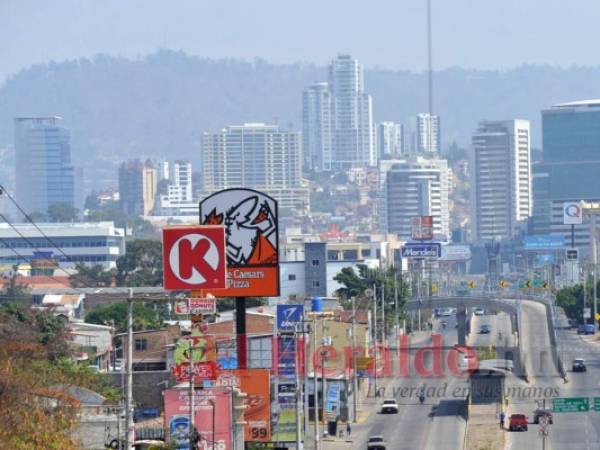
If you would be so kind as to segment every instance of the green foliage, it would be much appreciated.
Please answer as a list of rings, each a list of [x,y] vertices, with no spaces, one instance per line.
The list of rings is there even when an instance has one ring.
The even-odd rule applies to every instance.
[[[163,281],[162,254],[162,245],[160,241],[145,239],[139,239],[126,242],[126,254],[118,258],[116,262],[117,267],[116,276],[116,282],[118,286],[161,286]]]
[[[161,328],[163,324],[163,320],[167,318],[168,314],[167,306],[165,302],[155,302],[146,304],[138,302],[134,302],[133,307],[133,327],[135,331],[157,329]],[[105,325],[114,323],[117,332],[125,332],[127,328],[127,302],[124,301],[102,306],[96,307],[86,315],[86,322],[97,324]]]
[[[563,288],[556,293],[556,305],[563,308],[568,318],[579,322],[583,322],[583,309],[584,293],[582,284],[577,284],[579,285],[570,286]],[[591,290],[588,285],[588,293],[589,295]],[[593,297],[590,294],[588,298]]]
[[[74,222],[77,218],[78,210],[69,203],[56,203],[49,206],[48,211],[48,215],[51,222]]]
[[[404,317],[403,309],[408,295],[408,286],[402,279],[400,275],[396,274],[393,268],[381,269],[370,269],[365,265],[358,265],[359,273],[357,274],[352,267],[343,268],[341,272],[334,277],[333,279],[344,286],[337,290],[337,295],[342,298],[342,303],[347,310],[352,306],[348,300],[352,297],[357,297],[357,309],[373,306],[373,301],[372,296],[368,298],[365,293],[366,289],[376,290],[378,305],[381,305],[381,296],[383,295],[387,322],[392,324],[395,319],[396,309],[396,294],[398,305],[398,318]]]
[[[105,270],[102,265],[98,264],[90,266],[83,264],[78,264],[76,267],[77,273],[69,276],[69,281],[72,287],[111,287],[114,277],[114,272]]]

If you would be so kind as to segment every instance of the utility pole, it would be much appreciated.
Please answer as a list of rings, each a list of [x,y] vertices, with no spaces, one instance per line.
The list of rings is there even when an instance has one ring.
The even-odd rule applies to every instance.
[[[194,344],[193,339],[194,338],[190,337],[189,358],[189,437],[189,449],[194,450],[195,442],[194,444],[195,434],[195,389],[194,374],[195,376],[194,355]],[[212,440],[215,440],[214,433]],[[213,421],[214,423],[214,416]],[[214,411],[214,405],[213,408]]]
[[[314,395],[314,416],[315,442],[315,446],[316,450],[320,450],[320,432],[319,425],[320,421],[319,416],[319,407],[320,407],[318,390],[319,386],[318,382],[317,369],[314,364],[314,357],[317,351],[317,331],[316,314],[313,318],[313,373]]]
[[[327,421],[325,412],[326,408],[327,388],[326,375],[325,371],[326,355],[327,353],[325,348],[328,344],[328,340],[326,339],[325,332],[326,328],[325,323],[325,318],[323,317],[321,318],[322,338],[321,363],[322,392],[322,408],[323,432],[325,436],[327,429]]]
[[[354,423],[358,422],[357,421],[358,392],[357,364],[356,363],[356,312],[355,297],[351,297],[352,307],[352,353],[353,375],[353,413]]]
[[[378,349],[377,334],[377,304],[376,285],[377,284],[373,283],[373,306],[374,310],[373,323],[374,347],[374,381],[375,397],[379,396],[378,395],[377,376]]]
[[[385,282],[382,282],[381,294],[382,300],[382,344],[385,346],[387,336],[386,332],[385,311]]]
[[[298,335],[298,327],[304,322],[296,322],[294,329],[294,344],[296,359],[295,363],[296,399],[296,450],[302,450],[302,429],[301,425],[302,407],[302,386],[299,369],[301,365],[299,360]]]
[[[126,449],[129,450],[133,449],[134,445],[134,434],[133,411],[133,366],[132,362],[133,356],[133,289],[128,287],[128,292],[127,303],[128,307],[127,320],[127,373],[126,405]]]
[[[593,319],[594,329],[597,330],[598,328],[597,313],[598,313],[597,304],[597,270],[598,266],[597,255],[597,245],[596,216],[595,212],[591,212],[591,219],[592,231],[591,235],[592,243],[592,248],[593,256],[592,254],[593,270]]]
[[[399,328],[399,324],[398,301],[398,280],[397,273],[394,273],[394,303],[395,325],[395,345],[398,345]]]
[[[309,391],[308,386],[309,382],[308,375],[308,355],[310,347],[307,342],[306,323],[307,322],[303,317],[302,326],[302,341],[303,349],[304,371],[303,378],[304,386],[303,391],[304,419],[304,426],[305,440],[307,440],[309,435],[310,427],[310,421],[308,397],[308,393]]]

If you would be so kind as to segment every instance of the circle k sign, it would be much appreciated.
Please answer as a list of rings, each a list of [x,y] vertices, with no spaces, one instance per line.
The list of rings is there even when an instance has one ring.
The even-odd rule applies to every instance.
[[[163,229],[163,266],[164,276],[163,285],[166,290],[214,289],[226,288],[225,230],[223,226],[186,226],[184,227],[171,227]]]

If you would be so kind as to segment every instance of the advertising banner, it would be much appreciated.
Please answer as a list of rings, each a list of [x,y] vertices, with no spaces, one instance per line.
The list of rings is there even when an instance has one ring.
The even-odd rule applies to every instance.
[[[329,382],[327,385],[327,394],[326,399],[325,412],[327,419],[331,421],[335,421],[339,415],[340,397],[341,386],[339,382]]]
[[[190,359],[190,354],[192,354],[194,359],[194,378],[195,382],[200,383],[204,380],[214,380],[216,377],[217,364],[216,366],[216,347],[214,337],[207,335],[200,334],[197,330],[193,331],[198,334],[180,339],[175,346],[173,366],[171,368],[171,372],[178,382],[189,381]]]
[[[209,294],[205,297],[193,297],[188,299],[189,311],[190,314],[214,314],[216,311],[216,298]]]
[[[581,206],[581,202],[563,202],[563,223],[566,225],[579,225],[583,223],[583,211]]]
[[[273,435],[272,440],[276,442],[295,442],[296,436],[296,384],[288,382],[284,380],[279,382],[277,386],[277,396],[276,400],[272,406],[273,414]]]
[[[434,236],[433,233],[433,216],[419,216],[411,218],[411,238],[414,240],[432,240]]]
[[[531,251],[540,250],[562,250],[565,246],[565,240],[564,235],[531,235],[523,237],[522,241],[524,246],[525,250]]]
[[[222,288],[226,287],[225,231],[223,226],[179,226],[177,227],[168,227],[163,229],[163,285],[165,290],[181,290]]]
[[[229,389],[204,389],[195,391],[194,420],[195,426],[201,437],[198,448],[202,450],[212,449],[212,443],[215,442],[215,448],[222,450],[233,450],[232,439],[231,394]],[[189,450],[189,391],[185,389],[168,389],[163,392],[165,426],[168,442],[176,444],[176,450]]]
[[[236,387],[246,394],[245,403],[246,408],[244,412],[245,428],[245,441],[250,441],[267,442],[271,440],[271,418],[270,371],[267,369],[240,369],[229,371],[220,371],[218,375],[215,383],[217,387]]]
[[[304,305],[294,305],[278,304],[277,307],[277,329],[281,332],[294,332],[295,329],[298,323],[302,322],[304,315]]]
[[[204,199],[200,204],[200,223],[204,225],[224,225],[226,232],[227,288],[211,291],[218,297],[269,296],[279,296],[278,223],[278,215],[277,202],[272,198],[262,193],[249,189],[228,189],[216,193]]]
[[[402,247],[401,252],[402,258],[417,259],[439,258],[441,255],[441,247],[440,243],[407,243]]]
[[[278,337],[277,356],[277,372],[280,377],[294,379],[296,375],[296,338],[292,335],[283,335]]]

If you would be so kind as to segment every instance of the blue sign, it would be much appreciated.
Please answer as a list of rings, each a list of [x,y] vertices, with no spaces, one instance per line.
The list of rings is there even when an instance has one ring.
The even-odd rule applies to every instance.
[[[186,415],[175,415],[170,418],[169,429],[170,441],[175,444],[175,450],[189,450],[189,432],[190,426],[189,417]]]
[[[284,331],[293,332],[295,329],[297,323],[302,321],[304,316],[304,305],[277,305],[277,327],[279,331]]]
[[[560,235],[532,235],[530,236],[525,236],[523,239],[523,245],[526,250],[560,250],[564,248],[565,244],[565,240],[564,236]]]
[[[401,252],[402,258],[419,259],[440,258],[441,254],[441,243],[407,243],[402,247]]]
[[[280,377],[289,378],[295,378],[296,374],[296,340],[294,336],[287,335],[279,336],[278,345],[278,373]]]
[[[340,392],[341,388],[340,383],[336,382],[330,382],[327,386],[326,404],[325,408],[325,412],[331,416],[336,416],[339,414]]]

